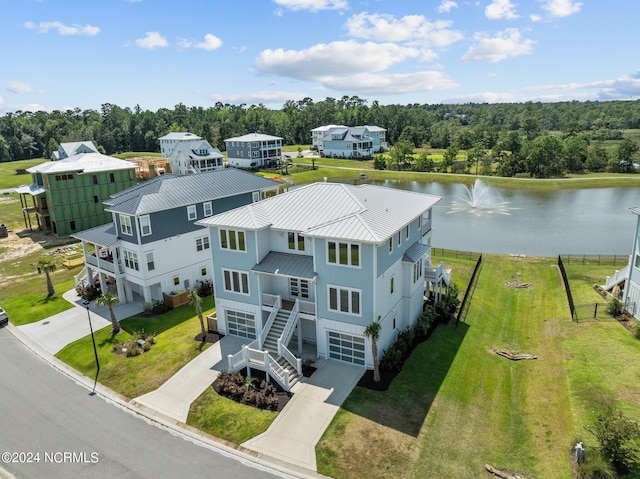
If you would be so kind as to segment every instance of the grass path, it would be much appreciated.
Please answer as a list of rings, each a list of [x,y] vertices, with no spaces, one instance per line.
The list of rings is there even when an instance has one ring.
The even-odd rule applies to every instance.
[[[562,290],[560,275],[552,260],[487,256],[466,320],[456,331],[441,325],[429,340],[416,349],[403,370],[386,393],[376,393],[359,388],[350,396],[317,447],[319,471],[338,477],[421,477],[446,478],[483,477],[483,466],[487,463],[541,479],[571,477],[566,453],[574,436],[569,400],[568,378],[563,363],[562,335],[558,334],[562,323],[569,321],[564,295],[549,293]],[[538,354],[540,360],[512,362],[493,353],[494,347]],[[530,289],[514,289],[503,284],[514,279],[534,284]]]

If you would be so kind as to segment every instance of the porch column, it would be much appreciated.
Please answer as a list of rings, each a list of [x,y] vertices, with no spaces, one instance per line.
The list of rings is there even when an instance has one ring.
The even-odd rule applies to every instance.
[[[126,299],[125,289],[122,283],[122,282],[127,280],[123,277],[120,277],[122,278],[116,281],[116,286],[118,298],[120,303],[122,304],[127,303],[127,297]]]
[[[153,304],[153,301],[151,297],[151,291],[149,286],[144,286],[143,288],[143,292],[144,300],[145,304]]]
[[[302,327],[301,321],[299,318],[297,321],[297,326],[298,348],[298,355],[302,355],[303,348]]]

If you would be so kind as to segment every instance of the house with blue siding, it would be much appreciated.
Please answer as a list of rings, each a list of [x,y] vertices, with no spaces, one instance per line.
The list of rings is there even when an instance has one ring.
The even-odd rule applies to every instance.
[[[145,304],[153,304],[164,299],[163,293],[170,294],[196,288],[202,281],[212,281],[213,269],[208,230],[197,223],[200,220],[260,200],[277,191],[279,183],[244,171],[229,168],[195,175],[164,174],[114,195],[104,202],[105,208],[112,216],[111,223],[74,234],[74,238],[81,239],[86,269],[75,280],[82,287],[99,285],[101,292],[110,287],[115,290],[121,303],[131,302],[136,294],[144,299]]]
[[[224,168],[223,156],[219,149],[211,146],[209,142],[199,136],[189,132],[172,132],[159,138],[162,157],[169,159],[171,166],[171,172],[178,174],[190,174],[206,172]]]
[[[348,127],[339,125],[329,125],[316,128],[312,130],[312,147],[318,151],[321,156],[332,158],[369,159],[373,158],[374,153],[382,152],[387,150],[386,135],[386,130],[380,127],[367,125],[363,126]]]
[[[378,318],[382,326],[377,348],[381,353],[392,344],[400,330],[415,324],[429,295],[437,301],[446,290],[450,277],[441,264],[434,267],[431,262],[432,208],[442,197],[370,185],[353,185],[322,182],[298,188],[270,198],[197,221],[210,229],[211,252],[214,269],[213,280],[220,332],[246,338],[247,346],[229,358],[229,371],[248,367],[262,369],[287,390],[301,373],[301,355],[305,342],[315,351],[315,357],[341,361],[372,368],[371,342],[364,335],[365,328]]]

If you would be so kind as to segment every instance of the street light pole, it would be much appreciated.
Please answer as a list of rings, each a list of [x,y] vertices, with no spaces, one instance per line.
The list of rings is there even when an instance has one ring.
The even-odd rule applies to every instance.
[[[100,366],[96,346],[95,339],[90,316],[89,301],[86,300],[82,303],[86,306],[88,320],[90,328],[91,335],[94,353],[97,370],[96,369],[96,374],[94,382],[93,390],[89,395],[95,395],[96,393],[95,391],[97,383],[98,376],[100,371]]]

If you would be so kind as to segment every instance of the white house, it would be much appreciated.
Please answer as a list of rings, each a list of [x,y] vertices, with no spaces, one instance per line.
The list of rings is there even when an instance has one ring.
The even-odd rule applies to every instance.
[[[111,223],[72,235],[82,242],[86,269],[75,281],[83,286],[99,284],[101,291],[114,284],[121,303],[133,301],[133,294],[141,296],[148,305],[163,300],[163,293],[184,291],[197,287],[201,281],[211,281],[213,269],[208,231],[195,222],[204,218],[259,200],[278,188],[279,183],[244,171],[229,168],[195,175],[164,174],[114,195],[104,202],[112,217]]]
[[[303,343],[309,343],[319,357],[372,367],[371,345],[363,330],[379,317],[382,327],[377,347],[380,353],[391,345],[399,331],[414,324],[422,311],[426,295],[439,300],[451,277],[441,264],[435,267],[431,263],[432,208],[441,197],[370,185],[357,186],[324,182],[305,186],[261,201],[200,220],[198,224],[210,227],[211,251],[215,267],[213,277],[219,329],[222,333],[245,337],[249,345],[229,360],[229,370],[236,370],[248,366],[268,369],[269,374],[287,389],[300,372],[300,359]]]
[[[162,156],[170,160],[173,173],[184,175],[184,174],[201,173],[209,171],[213,171],[224,167],[223,155],[218,148],[212,147],[208,141],[192,133],[186,132],[173,132],[159,138]]]
[[[312,130],[312,145],[323,157],[363,159],[371,159],[375,153],[387,150],[386,135],[386,130],[380,127],[367,125],[361,126],[349,127],[338,125],[328,125],[316,128]]]
[[[99,153],[97,149],[92,141],[82,141],[80,142],[75,142],[61,143],[57,151],[53,152],[52,157],[52,161],[56,161],[75,156],[84,153]]]
[[[229,166],[247,169],[272,166],[276,166],[282,159],[282,142],[283,138],[259,133],[252,133],[243,136],[231,138],[224,140],[227,153],[227,160]]]
[[[312,150],[316,150],[318,151],[322,150],[322,143],[324,136],[329,129],[338,128],[349,128],[343,125],[336,125],[332,124],[330,125],[326,125],[315,128],[311,130],[312,136]]]

